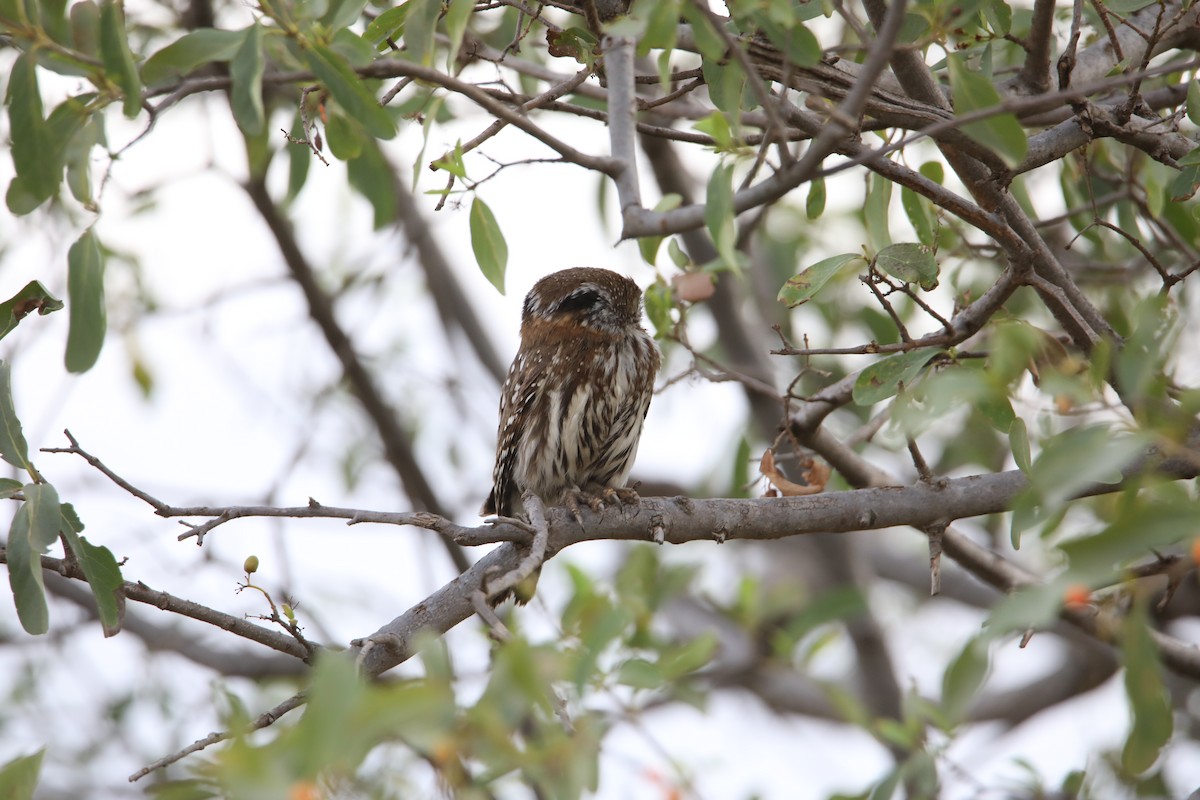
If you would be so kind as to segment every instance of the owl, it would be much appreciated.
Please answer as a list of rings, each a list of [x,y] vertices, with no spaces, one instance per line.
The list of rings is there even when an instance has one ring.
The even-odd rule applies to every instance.
[[[506,376],[501,396],[498,440],[492,487],[480,514],[510,516],[521,510],[520,493],[530,490],[548,505],[566,503],[576,510],[581,499],[593,507],[621,495],[634,461],[661,357],[652,338],[641,326],[642,292],[632,280],[602,268],[571,268],[539,279],[524,299],[520,348]]]

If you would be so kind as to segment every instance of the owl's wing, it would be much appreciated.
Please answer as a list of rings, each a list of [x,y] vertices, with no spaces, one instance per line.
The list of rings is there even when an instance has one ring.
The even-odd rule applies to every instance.
[[[480,511],[481,516],[497,515],[510,516],[514,513],[520,490],[515,483],[516,464],[522,438],[545,375],[545,359],[539,351],[529,352],[522,349],[514,359],[506,377],[501,393],[496,459],[493,474],[493,486]]]

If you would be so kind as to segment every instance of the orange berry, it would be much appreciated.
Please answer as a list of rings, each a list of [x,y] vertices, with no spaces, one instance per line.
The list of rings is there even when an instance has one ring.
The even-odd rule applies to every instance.
[[[431,759],[435,765],[445,765],[451,763],[457,754],[457,749],[452,738],[443,738],[436,741],[431,749]]]
[[[1066,589],[1064,593],[1064,604],[1069,608],[1078,610],[1088,606],[1091,599],[1091,591],[1087,586],[1080,584],[1073,584]]]
[[[318,788],[314,782],[310,781],[300,781],[290,786],[288,796],[289,800],[319,800],[320,796]]]
[[[1193,540],[1191,547],[1191,556],[1194,563],[1200,566],[1200,537],[1198,537]]]

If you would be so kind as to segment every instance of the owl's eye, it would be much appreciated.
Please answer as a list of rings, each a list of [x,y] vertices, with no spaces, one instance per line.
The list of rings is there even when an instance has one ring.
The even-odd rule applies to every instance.
[[[590,310],[600,301],[600,293],[593,289],[586,289],[582,288],[574,291],[566,297],[555,306],[555,311],[559,313]]]

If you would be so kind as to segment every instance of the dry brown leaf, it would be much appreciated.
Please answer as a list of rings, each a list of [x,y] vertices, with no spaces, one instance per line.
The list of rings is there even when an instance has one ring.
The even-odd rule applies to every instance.
[[[671,281],[675,294],[680,300],[692,303],[702,302],[711,298],[715,291],[713,276],[709,273],[699,272],[689,272],[673,276]]]
[[[786,478],[776,467],[773,452],[767,449],[761,458],[759,469],[761,474],[785,497],[810,495],[822,492],[827,484],[831,469],[826,465],[811,458],[805,459],[802,465],[803,470],[802,474],[808,485],[798,484]]]

